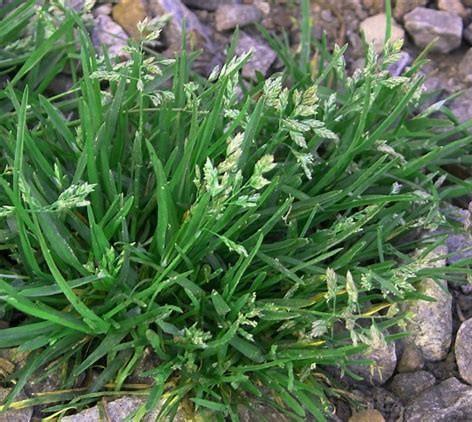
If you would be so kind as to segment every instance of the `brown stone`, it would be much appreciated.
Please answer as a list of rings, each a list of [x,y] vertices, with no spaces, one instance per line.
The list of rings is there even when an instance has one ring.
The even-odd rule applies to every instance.
[[[416,371],[421,370],[424,366],[424,359],[421,351],[418,347],[411,343],[407,343],[405,346],[397,367],[397,371],[400,373],[404,373]]]
[[[362,2],[365,9],[366,9],[372,14],[376,14],[381,13],[385,11],[385,4],[384,0],[363,0]]]
[[[118,24],[124,28],[127,33],[133,37],[137,37],[139,33],[137,29],[137,24],[141,21],[146,17],[146,12],[145,7],[142,0],[121,0],[118,4],[113,7],[112,14],[113,18]]]
[[[402,19],[404,15],[410,12],[416,8],[417,7],[426,5],[428,1],[426,0],[397,0],[396,3],[394,10],[394,14],[395,18],[400,19]]]
[[[443,10],[444,11],[453,13],[463,18],[467,18],[468,14],[467,10],[461,2],[460,0],[438,0],[437,2],[437,6],[439,10]]]
[[[378,410],[374,409],[368,409],[358,412],[354,413],[349,419],[349,422],[385,422],[385,420],[383,416]]]
[[[183,4],[181,0],[149,0],[149,10],[153,16],[157,16],[170,15],[170,20],[164,29],[164,33],[169,51],[174,52],[179,50],[182,42],[182,28],[184,21],[187,37],[187,44],[192,48],[200,48],[205,46],[211,44],[209,28],[202,24],[196,15]]]

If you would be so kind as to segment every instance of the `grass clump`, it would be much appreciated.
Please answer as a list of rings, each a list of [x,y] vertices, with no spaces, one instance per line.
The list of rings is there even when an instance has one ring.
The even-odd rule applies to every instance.
[[[106,57],[98,61],[80,18],[66,11],[54,14],[43,8],[32,25],[35,50],[28,58],[15,49],[2,51],[2,74],[14,75],[1,92],[0,141],[0,234],[2,241],[0,289],[2,319],[11,320],[11,327],[1,331],[0,348],[18,347],[30,355],[25,365],[10,378],[16,381],[6,405],[11,404],[31,377],[60,373],[60,392],[34,398],[27,403],[59,403],[44,410],[56,415],[91,404],[102,396],[117,394],[146,394],[148,401],[134,416],[138,419],[162,401],[161,418],[171,417],[183,401],[188,409],[237,420],[241,406],[269,405],[299,421],[311,414],[321,421],[330,413],[330,398],[341,393],[327,380],[326,365],[347,369],[351,354],[386,342],[383,331],[401,319],[400,302],[417,297],[414,285],[423,277],[442,277],[445,269],[427,268],[426,256],[433,243],[414,259],[408,254],[421,244],[404,236],[416,230],[434,229],[443,224],[439,202],[466,193],[471,182],[459,181],[441,167],[459,158],[470,163],[470,136],[451,120],[431,117],[432,108],[417,114],[422,84],[416,65],[403,77],[391,77],[386,69],[396,58],[401,46],[390,43],[380,59],[369,49],[365,68],[348,77],[340,47],[331,55],[322,49],[317,65],[307,71],[306,57],[291,57],[275,39],[271,41],[286,62],[289,71],[245,86],[238,75],[248,57],[230,57],[226,65],[205,80],[189,72],[193,56],[184,52],[174,62],[143,54],[144,41],[130,47],[130,61],[116,65]],[[150,351],[158,363],[145,374],[153,380],[147,391],[137,391],[126,382]],[[64,95],[48,96],[48,83],[62,71],[71,75],[74,87]]]

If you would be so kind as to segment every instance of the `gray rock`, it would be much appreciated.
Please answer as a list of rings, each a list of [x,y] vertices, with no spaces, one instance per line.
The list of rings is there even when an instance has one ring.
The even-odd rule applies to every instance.
[[[458,377],[459,375],[455,357],[455,353],[452,349],[448,354],[444,360],[433,362],[425,362],[425,370],[433,374],[438,381],[443,381],[448,379],[452,377]]]
[[[106,4],[102,4],[97,7],[93,9],[93,16],[96,17],[100,15],[111,15],[112,11],[112,4],[110,3],[104,3]]]
[[[79,12],[83,10],[85,5],[85,0],[66,0],[64,3],[65,6],[73,9],[77,12]]]
[[[410,342],[407,342],[404,347],[404,349],[398,364],[397,369],[398,373],[405,373],[412,372],[420,370],[424,367],[424,360],[423,355],[420,349],[414,344]]]
[[[463,77],[465,82],[470,83],[472,82],[472,48],[470,48],[463,57],[460,63],[459,68],[460,72]]]
[[[472,44],[472,23],[471,23],[464,29],[463,33],[463,37],[471,44]]]
[[[472,256],[472,235],[468,233],[462,234],[452,234],[448,236],[447,241],[447,245],[449,253],[454,255],[448,256],[448,263],[452,264],[462,259],[471,258]]]
[[[469,209],[466,209],[454,206],[450,204],[446,204],[442,207],[441,212],[448,218],[452,220],[462,224],[466,230],[472,226],[472,201],[468,206]]]
[[[472,258],[472,236],[470,229],[472,226],[472,216],[469,210],[463,209],[450,205],[443,208],[442,213],[448,218],[456,222],[461,224],[462,227],[456,232],[448,233],[446,244],[448,248],[448,254],[450,255],[447,259],[448,264],[453,264],[462,259]],[[472,49],[470,49],[468,54],[472,63]],[[469,286],[463,286],[467,291]]]
[[[461,293],[457,294],[457,304],[459,308],[459,312],[461,313],[463,318],[466,320],[470,318],[472,318],[472,292],[470,293]]]
[[[381,13],[374,16],[369,17],[360,23],[360,30],[364,33],[365,39],[368,44],[373,44],[376,52],[380,53],[383,49],[385,41],[385,36],[387,23],[387,19],[385,13]],[[396,22],[392,20],[391,25],[391,39],[395,41],[404,39],[405,32]]]
[[[232,5],[228,4],[226,5],[222,5],[217,8],[215,15],[215,26],[218,31],[223,31],[232,29],[238,26],[242,27],[243,26],[260,21],[262,18],[262,12],[256,7],[252,5],[238,5],[236,4]]]
[[[442,53],[447,53],[459,47],[462,39],[463,23],[461,18],[453,13],[435,10],[422,7],[418,7],[404,16],[405,28],[413,38],[416,45],[423,48],[437,38],[438,39],[431,50]]]
[[[394,63],[388,67],[388,70],[391,75],[395,77],[401,75],[409,64],[411,64],[412,60],[412,56],[407,52],[403,50],[400,54],[400,57],[397,62]]]
[[[408,403],[423,391],[435,385],[436,379],[432,374],[426,371],[419,371],[415,372],[404,373],[395,375],[391,382],[389,387],[391,391],[401,399],[404,403]]]
[[[425,391],[412,401],[406,409],[405,418],[405,422],[449,422],[468,421],[472,420],[472,387],[466,385],[461,383],[455,378],[450,378],[437,385]]]
[[[460,0],[438,0],[437,5],[439,10],[445,11],[456,14],[462,18],[466,18],[468,14],[466,9]]]
[[[369,408],[373,408],[379,410],[385,417],[386,421],[403,421],[404,407],[400,399],[393,394],[389,391],[384,388],[378,387],[370,387],[366,392],[368,399],[368,403]]]
[[[404,15],[413,10],[417,7],[424,6],[427,4],[428,0],[396,0],[394,11],[394,16],[398,19],[402,19]]]
[[[109,422],[122,422],[143,404],[146,402],[143,398],[126,396],[119,399],[106,403],[106,411]],[[65,417],[61,419],[64,422],[89,422],[100,421],[100,412],[99,407],[95,406],[85,410],[77,414]],[[160,410],[160,405],[150,414],[145,417],[144,422],[148,422],[155,421]],[[187,420],[182,411],[179,410],[173,420],[176,422],[183,422]]]
[[[364,353],[353,356],[353,359],[367,359],[373,361],[372,365],[368,366],[364,365],[353,365],[349,368],[356,374],[363,377],[364,381],[372,385],[381,385],[387,382],[392,376],[395,370],[397,359],[395,349],[395,343],[391,342],[382,347],[377,348]]]
[[[452,335],[452,297],[447,288],[447,282],[442,280],[437,281],[427,278],[420,282],[418,288],[421,293],[434,299],[434,302],[424,301],[422,300],[409,302],[406,306],[406,310],[412,315],[407,324],[407,329],[411,334],[411,338],[414,343],[421,351],[425,359],[432,361],[437,361],[445,358],[448,352],[451,343]],[[447,247],[444,245],[438,247],[433,251],[427,257],[430,262],[428,266],[439,267],[446,265],[445,258],[437,259],[447,255]]]
[[[468,295],[472,294],[472,284],[464,284],[466,285],[461,285],[461,290],[464,295]],[[469,310],[470,309],[467,309],[467,313]]]
[[[263,420],[266,422],[289,422],[289,420],[286,416],[274,409],[268,406],[257,403],[248,403],[248,406],[244,406],[242,405],[238,406],[238,415],[241,422],[261,422],[261,415],[263,415]],[[206,419],[208,422],[214,419]]]
[[[100,421],[99,410],[97,406],[94,407],[90,408],[78,413],[74,415],[63,417],[62,420],[64,422],[77,422],[96,421]]]
[[[243,77],[252,79],[256,77],[256,72],[260,72],[261,74],[266,75],[270,67],[276,59],[276,54],[265,41],[257,37],[249,35],[241,30],[238,43],[236,49],[236,54],[241,55],[248,51],[252,51],[252,55],[249,61],[243,66],[242,73]]]
[[[189,46],[198,48],[211,45],[210,34],[210,29],[201,23],[197,16],[183,4],[181,0],[149,0],[149,10],[155,16],[170,15],[170,20],[164,29],[165,39],[170,52],[174,52],[180,49],[182,41],[182,30],[183,24],[185,21],[185,27],[188,38],[188,42]]]
[[[462,92],[460,96],[456,97],[450,104],[450,108],[460,122],[463,123],[471,119],[472,117],[472,88],[468,88]]]
[[[235,4],[240,3],[236,0],[183,0],[183,3],[188,6],[193,8],[205,10],[212,11],[216,10],[220,5],[225,4]]]
[[[32,407],[27,407],[29,408],[15,410],[15,409],[9,410],[5,412],[0,414],[0,421],[5,422],[29,422],[32,417],[33,411]],[[10,391],[10,389],[0,388],[0,404],[7,397]]]
[[[114,22],[108,15],[100,14],[94,20],[94,25],[92,31],[92,41],[96,49],[100,52],[102,48],[107,48],[108,54],[112,57],[120,57],[124,58],[130,56],[124,49],[127,45],[128,36],[121,26]]]
[[[472,319],[468,319],[462,323],[457,333],[456,341],[455,346],[455,354],[459,372],[462,379],[468,383],[468,384],[472,384]]]

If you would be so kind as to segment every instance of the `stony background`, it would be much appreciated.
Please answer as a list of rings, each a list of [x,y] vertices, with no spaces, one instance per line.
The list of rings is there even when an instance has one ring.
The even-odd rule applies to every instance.
[[[425,278],[419,288],[437,301],[409,303],[404,307],[413,314],[406,327],[412,334],[409,338],[369,352],[368,356],[376,363],[372,368],[356,366],[352,370],[365,379],[362,383],[345,377],[339,380],[349,393],[354,402],[337,401],[332,421],[370,422],[393,421],[472,421],[472,287],[456,285],[444,279],[440,284]],[[182,22],[185,18],[190,46],[204,50],[195,68],[203,74],[208,74],[215,66],[224,62],[226,48],[236,27],[240,28],[238,54],[253,48],[253,57],[243,70],[243,76],[248,79],[256,78],[259,74],[266,75],[282,67],[275,53],[253,25],[257,22],[274,34],[287,33],[293,49],[298,49],[300,20],[296,0],[120,0],[114,3],[98,2],[88,15],[93,40],[98,50],[105,44],[112,56],[126,57],[125,47],[129,37],[136,37],[136,24],[147,16],[153,17],[169,14],[171,18],[155,48],[167,56],[173,56],[180,47]],[[432,48],[431,61],[424,70],[427,77],[424,87],[436,102],[462,89],[464,94],[450,101],[450,107],[462,123],[472,117],[472,0],[395,0],[394,7],[393,38],[405,40],[402,58],[391,71],[399,76],[429,42],[438,39]],[[372,43],[381,51],[386,22],[382,0],[312,0],[313,35],[319,39],[325,32],[329,45],[349,43],[347,61],[351,71],[363,65],[364,40]],[[447,259],[437,259],[437,265],[444,266],[472,254],[472,207],[465,198],[461,208],[450,206],[443,213],[457,222],[457,231],[446,234],[446,242],[431,253],[439,256],[450,254]],[[121,421],[142,402],[140,398],[124,397],[62,420],[73,422],[98,421],[99,410],[106,413],[110,421]],[[0,373],[10,373],[23,361],[14,350],[0,352]],[[38,410],[27,409],[0,415],[0,421],[29,421],[37,418]],[[68,0],[68,5],[79,11],[84,10],[85,0]],[[30,391],[44,391],[55,388],[53,380],[51,386],[29,384]],[[69,81],[58,78],[52,88],[56,90],[66,90]],[[268,420],[283,421],[282,416],[264,412]],[[0,389],[0,398],[8,393],[6,389]],[[253,420],[250,415],[243,415],[242,420]],[[178,420],[186,420],[181,414]]]
[[[244,70],[244,77],[254,78],[259,71],[263,76],[280,68],[281,64],[274,52],[259,34],[254,24],[260,24],[274,34],[286,32],[293,49],[298,49],[300,21],[297,0],[116,0],[115,4],[99,1],[93,9],[92,37],[98,49],[101,44],[106,45],[113,56],[127,56],[123,50],[128,38],[136,35],[136,24],[146,16],[154,17],[169,14],[172,18],[155,48],[171,57],[180,47],[182,22],[185,18],[190,46],[202,49],[204,53],[195,66],[202,74],[207,74],[225,59],[225,50],[236,27],[241,28],[237,52],[254,49],[253,58]],[[437,39],[430,56],[432,62],[424,71],[429,75],[425,88],[445,97],[460,90],[465,90],[464,95],[451,103],[451,107],[461,122],[472,117],[472,7],[472,0],[393,0],[394,10],[393,37],[405,39],[403,58],[396,71],[400,72],[409,65],[425,46]],[[386,23],[383,0],[312,0],[313,35],[319,39],[326,34],[329,45],[349,43],[348,62],[352,69],[363,66],[364,41],[372,42],[380,51]],[[79,11],[84,8],[85,0],[67,0],[70,5]]]

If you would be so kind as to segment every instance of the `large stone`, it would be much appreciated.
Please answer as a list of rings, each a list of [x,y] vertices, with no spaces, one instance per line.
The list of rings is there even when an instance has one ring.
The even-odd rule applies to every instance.
[[[357,364],[350,367],[351,371],[364,378],[364,381],[372,385],[381,385],[387,382],[394,373],[397,361],[395,347],[395,343],[392,342],[377,348],[372,349],[365,353],[353,356],[353,359],[371,360],[372,364],[368,366]]]
[[[145,5],[142,0],[121,0],[118,4],[113,7],[112,15],[114,20],[125,29],[128,34],[134,37],[136,37],[139,33],[137,29],[137,24],[141,21],[146,17],[146,12]]]
[[[265,41],[257,37],[249,35],[241,30],[236,50],[236,54],[241,55],[249,51],[252,51],[252,55],[249,61],[243,66],[242,73],[243,77],[254,79],[256,76],[256,72],[266,75],[270,67],[276,58],[276,54]]]
[[[457,333],[456,341],[455,346],[455,354],[458,367],[461,378],[468,383],[472,385],[472,319],[468,319],[462,323]]]
[[[153,16],[157,16],[170,15],[170,20],[164,30],[164,34],[169,51],[174,52],[180,49],[182,42],[182,29],[185,21],[185,29],[189,46],[198,48],[212,44],[210,38],[210,32],[209,28],[202,24],[196,15],[183,4],[181,0],[149,0],[148,6],[150,11]]]
[[[447,53],[459,47],[462,39],[463,23],[461,18],[453,13],[435,10],[422,7],[418,7],[404,16],[405,27],[408,32],[413,38],[416,45],[423,48],[436,40],[431,50],[442,53]]]
[[[428,0],[396,0],[394,11],[394,16],[398,19],[402,19],[404,15],[415,9],[416,7],[425,6],[428,2]]]
[[[127,45],[128,36],[121,26],[112,20],[110,16],[103,14],[99,14],[94,20],[94,25],[92,31],[92,40],[96,49],[100,51],[104,48],[107,49],[108,53],[111,57],[120,57],[125,58],[130,55],[124,50]]]
[[[419,282],[418,290],[423,294],[433,299],[433,302],[421,300],[409,302],[406,306],[406,310],[410,312],[411,317],[408,323],[407,331],[411,332],[411,337],[416,346],[420,349],[425,359],[432,361],[437,361],[445,358],[451,345],[452,333],[452,297],[447,288],[447,282],[443,280],[435,280],[427,278]],[[445,245],[437,247],[427,258],[430,263],[428,267],[439,267],[447,265],[444,257],[447,255],[447,247]]]
[[[218,31],[223,31],[235,28],[236,26],[242,27],[246,25],[260,21],[262,18],[262,12],[256,7],[252,5],[236,5],[238,4],[231,5],[222,5],[217,8],[215,15],[215,26]]]
[[[405,412],[405,422],[443,422],[468,421],[472,420],[472,387],[463,384],[455,378],[449,378],[438,385],[426,390],[411,402]]]
[[[391,382],[389,387],[391,391],[405,403],[409,402],[427,389],[435,385],[436,379],[432,374],[426,371],[418,371],[416,372],[412,372],[395,375]]]
[[[33,411],[32,407],[28,407],[23,409],[12,409],[0,414],[0,421],[5,422],[29,422],[32,417]],[[4,400],[9,394],[10,390],[4,388],[0,388],[0,404],[2,404]]]
[[[376,52],[379,53],[382,51],[384,46],[387,22],[387,17],[383,12],[374,16],[372,16],[366,19],[360,24],[360,28],[363,33],[368,44],[373,44]],[[391,39],[395,41],[403,39],[405,34],[403,29],[392,20],[391,23]]]

